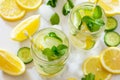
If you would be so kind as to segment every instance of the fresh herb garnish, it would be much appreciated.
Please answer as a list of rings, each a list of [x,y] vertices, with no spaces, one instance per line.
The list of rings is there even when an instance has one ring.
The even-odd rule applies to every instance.
[[[48,33],[49,38],[50,37],[53,37],[61,41],[62,43],[62,39],[61,38],[57,36],[55,32],[52,32]]]
[[[70,11],[74,6],[73,1],[71,0],[67,0],[67,1],[64,5],[62,11],[63,15],[66,15],[64,16],[69,15],[67,14],[71,12]]]
[[[57,0],[49,0],[47,3],[47,5],[49,5],[54,8],[55,7],[56,7]]]
[[[94,9],[93,13],[91,17],[89,16],[85,16],[80,20],[83,21],[79,23],[82,23],[79,25],[78,26],[79,31],[80,29],[83,22],[84,23],[85,23],[90,31],[93,32],[94,32],[98,31],[101,27],[105,25],[104,21],[102,19],[102,11],[101,6],[100,8],[97,4]],[[77,24],[78,24],[78,23],[77,22]]]
[[[96,5],[96,7],[94,9],[93,14],[93,18],[97,19],[102,17],[102,10],[100,6]]]
[[[57,47],[55,46],[54,46],[50,49],[51,48],[47,48],[43,50],[43,54],[47,56],[48,60],[51,61],[58,59],[65,54],[68,48],[66,45],[62,44],[58,45]]]
[[[95,75],[91,73],[89,73],[89,74],[84,76],[81,80],[95,80]]]
[[[91,32],[94,32],[99,30],[101,26],[105,25],[104,21],[100,18],[99,20],[99,18],[97,19],[92,18],[88,16],[85,16],[82,18],[82,22],[86,23],[86,24],[88,28]]]
[[[59,24],[60,20],[59,15],[56,13],[55,13],[51,16],[50,21],[52,25]]]

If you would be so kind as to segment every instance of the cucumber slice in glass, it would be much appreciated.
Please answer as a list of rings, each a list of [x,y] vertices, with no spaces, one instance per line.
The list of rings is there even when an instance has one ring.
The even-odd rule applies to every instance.
[[[62,44],[62,41],[54,37],[52,37],[46,36],[44,39],[44,41],[46,45],[46,46],[51,48],[53,46],[59,46],[57,45]]]
[[[73,23],[75,27],[79,30],[80,30],[82,22],[81,21],[81,16],[79,12],[75,12],[74,15]]]

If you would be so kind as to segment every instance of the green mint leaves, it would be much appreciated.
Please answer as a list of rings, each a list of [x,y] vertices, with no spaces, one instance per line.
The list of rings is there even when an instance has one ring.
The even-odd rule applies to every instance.
[[[98,31],[102,25],[103,26],[105,24],[103,20],[101,19],[94,19],[88,16],[84,16],[82,19],[82,22],[85,22],[87,25],[88,29],[92,32]]]
[[[93,18],[97,19],[102,17],[102,11],[101,7],[97,5],[94,10],[93,14]]]
[[[49,5],[54,8],[56,7],[57,0],[48,0],[47,5]]]
[[[55,34],[57,33],[51,32],[49,33],[48,34],[49,37],[53,37],[61,41],[62,43],[62,39]]]
[[[99,30],[101,26],[105,25],[104,21],[101,19],[102,15],[102,9],[98,6],[96,6],[93,12],[93,16],[92,17],[88,16],[84,16],[82,19],[82,22],[86,23],[86,24],[88,28],[91,32],[95,32]]]
[[[62,11],[63,15],[66,15],[64,16],[68,15],[69,12],[70,14],[70,10],[74,7],[73,1],[72,3],[72,0],[67,0],[67,1],[64,5]]]
[[[55,13],[51,16],[50,21],[52,25],[59,24],[60,20],[59,15],[56,13]]]
[[[43,50],[43,54],[47,56],[48,60],[51,61],[58,59],[66,53],[68,48],[66,45],[62,44],[58,45],[57,47],[55,46],[54,46],[50,49],[51,48],[47,48]]]
[[[91,73],[89,73],[89,74],[84,76],[81,80],[95,80],[95,75]]]

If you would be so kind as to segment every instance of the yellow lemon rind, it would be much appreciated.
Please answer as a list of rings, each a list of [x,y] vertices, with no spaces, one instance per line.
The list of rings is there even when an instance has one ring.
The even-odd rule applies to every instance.
[[[25,64],[16,56],[8,52],[3,49],[0,49],[0,52],[6,53],[11,56],[18,61],[19,61],[22,66],[22,68],[19,73],[14,73],[4,69],[3,71],[8,74],[13,76],[17,76],[23,74],[25,71]],[[0,68],[1,69],[3,69],[1,65]],[[12,62],[9,63],[14,64]],[[4,57],[4,56],[3,55],[3,57]]]
[[[6,16],[5,16],[2,14],[0,14],[0,15],[4,20],[11,21],[16,21],[21,19],[25,16],[26,12],[24,9],[21,13],[22,14],[20,14],[17,16],[12,17]]]
[[[85,68],[86,65],[90,59],[94,58],[98,58],[99,59],[101,57],[97,56],[91,56],[87,58],[84,62],[82,66],[83,73],[86,75],[88,74]],[[105,80],[109,80],[112,76],[111,72],[106,78]]]
[[[111,49],[115,49],[119,51],[120,53],[120,49],[116,47],[111,47],[107,48],[101,52],[100,59],[102,66],[109,72],[115,74],[120,74],[120,70],[114,70],[108,67],[105,63],[103,57],[106,51]]]
[[[43,2],[43,1],[41,0],[37,3],[38,4],[32,7],[24,6],[26,5],[22,4],[19,0],[16,0],[16,3],[22,8],[29,11],[30,10],[35,10],[39,8]]]
[[[34,15],[30,17],[28,17],[28,18],[24,20],[20,23],[12,30],[11,35],[11,39],[17,41],[21,42],[29,38],[28,37],[28,36],[32,36],[39,28],[40,22],[39,24],[40,20],[40,15]],[[24,33],[24,31],[28,31],[24,29],[27,27],[28,29],[28,26],[32,25],[31,22],[35,21],[33,20],[37,20],[38,21],[38,25],[37,25],[35,30],[33,31],[31,35],[28,33],[30,35],[26,36]],[[25,36],[23,37],[25,38],[19,38],[19,39],[15,37],[20,33]],[[29,24],[22,24],[25,22],[29,22]],[[24,25],[23,26],[23,27],[20,26]]]

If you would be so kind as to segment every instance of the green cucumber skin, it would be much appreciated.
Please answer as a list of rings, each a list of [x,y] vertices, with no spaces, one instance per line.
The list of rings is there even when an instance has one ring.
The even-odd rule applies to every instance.
[[[23,49],[29,49],[30,51],[30,48],[28,47],[23,47],[19,49],[17,53],[17,55],[20,59],[20,54],[21,56],[20,51]],[[21,59],[25,65],[26,64],[30,63],[34,60],[32,58],[27,61],[24,61]]]
[[[24,64],[28,64],[32,62],[34,60],[32,59],[26,62],[24,62]]]
[[[113,17],[108,17],[108,19],[112,19],[116,22],[116,26],[113,27],[115,28],[105,29],[106,33],[107,32],[115,30],[117,28],[118,24],[117,20]],[[107,25],[106,24],[106,26],[107,26]]]
[[[106,32],[104,36],[104,44],[105,42],[106,46],[111,47],[115,47],[119,45],[120,43],[120,36],[117,32],[113,31],[108,31],[110,32]],[[118,44],[114,45],[109,45],[111,44],[107,43],[106,39],[106,35],[110,33],[114,33],[118,35],[119,36],[119,40]]]

